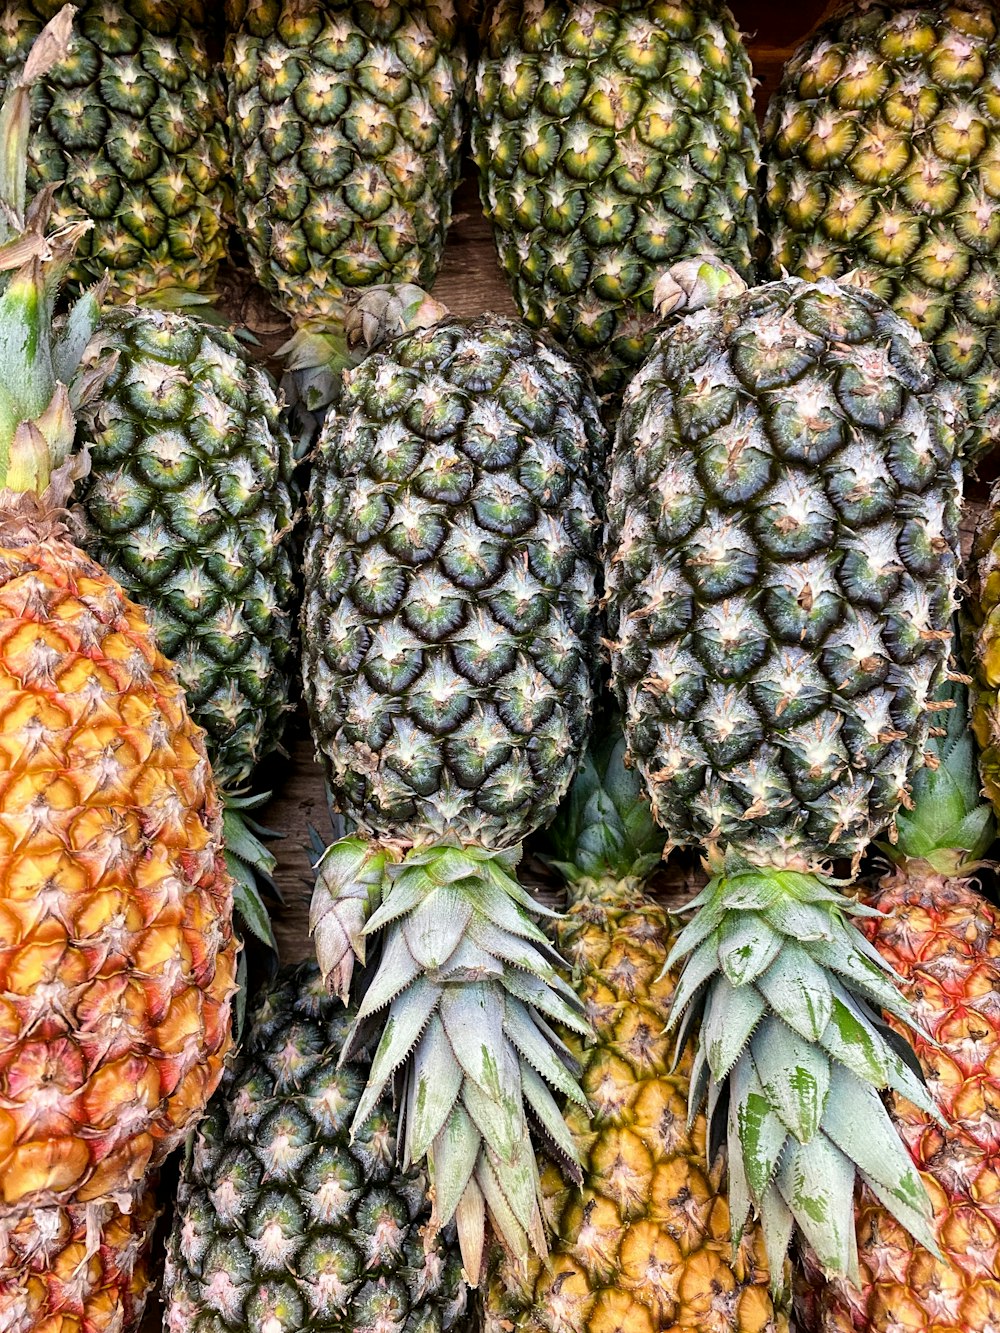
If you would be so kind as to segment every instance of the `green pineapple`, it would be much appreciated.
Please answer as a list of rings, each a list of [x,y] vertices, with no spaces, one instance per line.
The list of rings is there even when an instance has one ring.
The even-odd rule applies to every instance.
[[[840,9],[808,37],[790,61],[769,107],[764,132],[767,189],[766,224],[774,278],[784,271],[809,279],[846,275],[876,291],[919,330],[932,347],[940,371],[954,382],[969,423],[963,449],[973,462],[990,450],[1000,429],[1000,75],[997,12],[990,0],[951,0],[948,4],[913,0],[863,0]]]
[[[364,1090],[365,1068],[360,1058],[338,1066],[338,1055],[356,1014],[329,997],[314,963],[283,970],[255,1009],[238,1061],[193,1137],[182,1174],[164,1275],[165,1333],[245,1333],[245,1329],[289,1333],[320,1327],[334,1331],[394,1329],[407,1333],[446,1333],[459,1325],[467,1300],[453,1233],[431,1239],[425,1178],[419,1170],[397,1165],[399,1119],[388,1106],[367,1113],[352,1133],[351,1124]]]
[[[113,353],[116,363],[100,400],[83,416],[82,435],[90,454],[90,473],[79,494],[89,531],[88,549],[148,612],[160,648],[174,663],[196,722],[203,727],[215,778],[227,801],[227,842],[231,872],[250,889],[244,859],[267,871],[274,863],[244,821],[246,793],[263,762],[281,747],[294,668],[297,591],[291,546],[297,499],[292,444],[270,376],[247,361],[234,337],[185,315],[126,307],[107,310],[84,363],[94,365]],[[245,900],[240,905],[268,939],[266,919]]]
[[[258,280],[295,325],[340,326],[346,292],[389,282],[416,282],[429,287],[438,268],[451,215],[451,197],[460,175],[466,55],[452,0],[364,3],[353,0],[226,0],[230,33],[226,54],[237,223]]]
[[[867,912],[826,876],[834,858],[858,859],[868,842],[891,825],[922,757],[949,649],[958,567],[959,470],[953,426],[919,335],[872,293],[831,283],[776,282],[745,293],[710,264],[690,264],[661,285],[666,305],[695,310],[664,333],[626,395],[612,462],[607,579],[613,671],[630,749],[670,843],[702,847],[713,877],[669,955],[671,964],[686,958],[670,1015],[684,1037],[698,1032],[691,1106],[707,1094],[710,1119],[729,1140],[729,1197],[735,1236],[752,1210],[762,1217],[774,1276],[797,1224],[827,1270],[858,1276],[852,1193],[858,1177],[919,1241],[934,1250],[927,1196],[877,1094],[890,1087],[931,1112],[928,1094],[888,1037],[878,1009],[909,1023],[911,1014],[880,957],[852,923]]]
[[[752,280],[757,226],[755,183],[759,154],[749,60],[729,8],[720,0],[625,0],[611,6],[579,0],[496,0],[488,9],[475,85],[473,141],[481,184],[481,196],[518,309],[531,326],[547,330],[586,359],[600,392],[615,399],[646,356],[658,320],[652,303],[656,279],[671,264],[690,255],[715,254]]]
[[[69,276],[79,284],[91,283],[110,269],[116,286],[130,297],[164,286],[211,290],[219,261],[225,256],[228,158],[224,126],[225,108],[220,77],[208,55],[204,30],[206,10],[201,0],[77,0],[73,39],[68,54],[33,92],[33,131],[29,147],[29,191],[56,185],[56,223],[85,216],[95,224],[80,244]],[[22,65],[33,41],[65,0],[8,0],[0,6],[0,87]]]
[[[428,330],[401,336],[349,373],[337,415],[328,419],[316,454],[309,508],[303,636],[305,689],[314,738],[336,798],[359,832],[335,845],[322,865],[313,904],[318,961],[345,999],[354,959],[377,934],[382,938],[381,964],[366,989],[347,1051],[353,1050],[368,1021],[385,1026],[356,1120],[362,1122],[392,1082],[406,1102],[403,1161],[427,1159],[438,1226],[456,1216],[466,1274],[479,1278],[485,1215],[515,1253],[546,1249],[524,1102],[553,1137],[565,1141],[562,1117],[547,1085],[578,1099],[571,1056],[549,1033],[549,1018],[585,1033],[578,1000],[556,973],[557,957],[531,917],[544,913],[513,879],[521,841],[553,815],[581,757],[588,731],[595,649],[597,515],[593,498],[605,452],[597,402],[588,379],[557,350],[517,321],[487,315],[474,320],[447,318]]]

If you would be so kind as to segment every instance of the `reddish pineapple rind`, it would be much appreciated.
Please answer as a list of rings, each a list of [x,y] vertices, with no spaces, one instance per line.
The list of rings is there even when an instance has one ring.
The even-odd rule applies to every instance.
[[[862,1286],[825,1279],[813,1255],[804,1255],[796,1293],[796,1313],[801,1333],[991,1333],[1000,1327],[1000,923],[997,912],[965,880],[922,870],[918,877],[904,868],[890,874],[863,901],[888,915],[865,923],[867,936],[904,979],[903,990],[915,1005],[916,1019],[940,1045],[909,1033],[929,1086],[949,1126],[944,1129],[903,1099],[893,1098],[893,1118],[933,1200],[935,1233],[944,1256],[943,1263],[913,1241],[864,1187],[857,1200],[857,1233]]]

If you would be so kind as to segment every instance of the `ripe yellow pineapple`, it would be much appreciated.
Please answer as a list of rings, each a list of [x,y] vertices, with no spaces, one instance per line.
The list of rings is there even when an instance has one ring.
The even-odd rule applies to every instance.
[[[893,1018],[888,1023],[911,1042],[945,1124],[894,1094],[892,1117],[930,1196],[939,1258],[917,1244],[865,1186],[860,1188],[855,1209],[860,1283],[825,1279],[813,1255],[806,1253],[795,1302],[802,1333],[993,1333],[1000,1324],[1000,918],[971,884],[977,861],[991,845],[995,831],[989,808],[982,800],[964,694],[957,697],[945,737],[932,745],[939,766],[921,771],[914,783],[913,808],[897,816],[898,841],[886,850],[895,865],[878,886],[861,895],[864,904],[885,915],[865,920],[863,930],[880,955],[899,975],[923,1032],[908,1032]]]
[[[45,236],[52,195],[42,192],[25,218],[25,146],[28,134],[28,86],[65,47],[73,11],[67,6],[38,40],[0,115],[0,699],[0,1231],[5,1237],[42,1209],[69,1209],[57,1228],[75,1235],[82,1224],[85,1250],[98,1247],[109,1200],[127,1210],[142,1194],[144,1178],[182,1138],[214,1089],[228,1048],[236,950],[232,935],[232,886],[224,868],[220,813],[201,732],[190,722],[174,671],[157,650],[145,616],[73,541],[65,508],[80,464],[72,455],[76,410],[100,390],[101,371],[76,372],[99,309],[99,292],[80,299],[57,334],[51,320],[57,289],[85,223]]]
[[[583,1168],[583,1187],[568,1184],[553,1162],[542,1173],[544,1208],[553,1234],[549,1264],[532,1259],[526,1272],[507,1255],[496,1254],[486,1298],[486,1333],[655,1333],[663,1329],[705,1333],[776,1333],[787,1328],[787,1317],[774,1307],[768,1288],[768,1270],[760,1228],[748,1226],[734,1257],[720,1156],[709,1162],[704,1114],[688,1123],[688,1095],[693,1063],[689,1047],[673,1065],[674,1039],[663,1032],[677,978],[662,971],[674,930],[666,910],[644,891],[644,880],[659,861],[663,843],[637,776],[623,767],[624,740],[615,735],[591,750],[549,835],[569,887],[569,908],[555,930],[556,942],[572,968],[574,988],[585,1005],[596,1036],[592,1046],[562,1032],[581,1067],[581,1084],[592,1107],[590,1113],[574,1104],[567,1108],[566,1123]]]

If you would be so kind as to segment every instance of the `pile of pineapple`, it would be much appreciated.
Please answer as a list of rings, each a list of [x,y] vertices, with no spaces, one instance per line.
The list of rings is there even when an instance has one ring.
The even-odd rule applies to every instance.
[[[965,565],[959,541],[967,476],[995,469],[1000,425],[1000,14],[991,0],[852,0],[828,13],[788,62],[758,133],[749,48],[723,0],[226,0],[7,0],[0,16],[0,1333],[133,1333],[158,1279],[167,1333],[512,1333],[996,1332],[1000,1325],[1000,921],[974,880],[990,878],[1000,798],[1000,489],[991,497]],[[343,835],[319,855],[310,918],[316,961],[275,972],[267,906],[275,863],[254,820],[300,695]],[[444,252],[467,133],[486,213],[519,316],[458,318],[428,295]],[[218,286],[244,267],[293,328],[277,386],[251,333],[219,312]],[[668,911],[660,869],[681,848],[704,868],[698,896]],[[518,871],[525,847],[561,884],[560,912]]]

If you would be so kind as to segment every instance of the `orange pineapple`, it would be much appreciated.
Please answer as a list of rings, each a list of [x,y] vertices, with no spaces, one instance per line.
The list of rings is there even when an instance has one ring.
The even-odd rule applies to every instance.
[[[224,868],[221,815],[200,731],[191,724],[174,671],[157,650],[144,615],[73,542],[66,506],[81,463],[71,455],[76,409],[100,390],[101,373],[75,374],[99,309],[99,293],[83,297],[57,333],[51,321],[56,290],[85,224],[45,236],[52,195],[43,191],[25,217],[24,158],[28,129],[28,85],[64,50],[73,11],[67,6],[39,39],[0,115],[0,612],[0,1238],[5,1246],[39,1209],[68,1208],[57,1234],[82,1234],[84,1249],[98,1253],[111,1201],[126,1211],[141,1196],[144,1178],[185,1135],[219,1080],[228,1045],[236,953],[231,927],[232,887]],[[8,1249],[0,1275],[16,1287],[16,1252]],[[8,1317],[0,1294],[0,1329]]]
[[[138,1326],[151,1285],[150,1254],[157,1215],[153,1188],[146,1189],[129,1215],[124,1213],[110,1201],[99,1207],[70,1205],[38,1210],[22,1219],[9,1231],[0,1232],[0,1325],[6,1333],[119,1333]]]
[[[946,1123],[942,1125],[897,1095],[893,1099],[893,1119],[931,1196],[940,1258],[917,1245],[865,1187],[856,1202],[856,1227],[861,1281],[857,1288],[842,1280],[826,1281],[813,1255],[806,1255],[797,1301],[801,1333],[995,1333],[1000,1323],[1000,919],[969,881],[995,834],[990,810],[980,799],[976,758],[963,694],[949,717],[948,735],[936,745],[939,768],[923,770],[914,784],[914,809],[897,816],[898,842],[887,850],[894,868],[862,901],[886,915],[863,923],[870,942],[903,979],[901,989],[913,1003],[916,1020],[933,1040],[906,1033]]]

